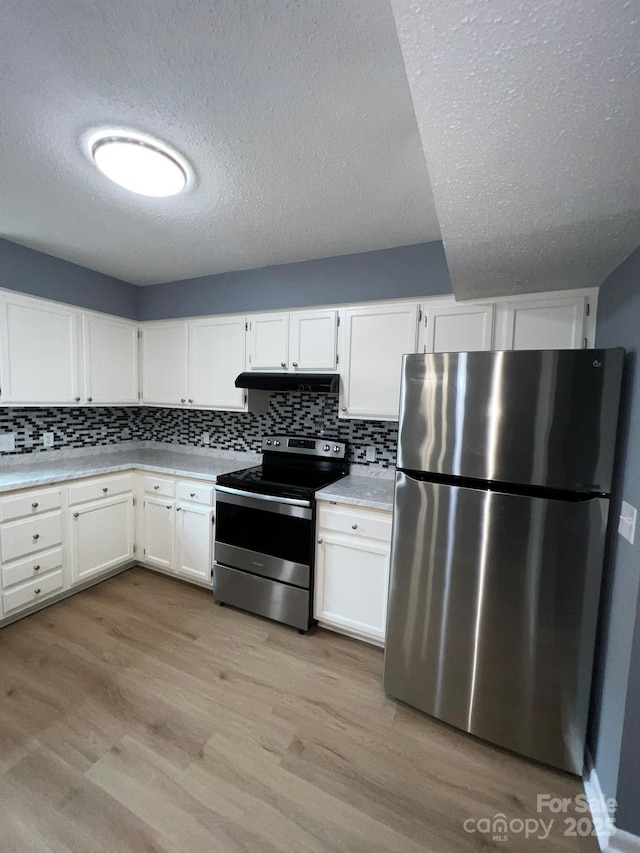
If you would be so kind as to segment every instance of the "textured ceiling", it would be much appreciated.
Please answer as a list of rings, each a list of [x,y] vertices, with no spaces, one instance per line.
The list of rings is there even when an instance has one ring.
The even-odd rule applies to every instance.
[[[598,285],[640,242],[640,4],[623,0],[456,0],[391,0],[426,158],[454,292],[458,298]]]
[[[4,0],[0,33],[0,235],[128,281],[143,284],[439,239],[439,233],[425,163],[389,0],[224,0],[54,0]],[[158,136],[188,157],[197,176],[192,191],[171,199],[144,199],[112,185],[89,163],[80,146],[82,135],[101,125],[127,127]]]

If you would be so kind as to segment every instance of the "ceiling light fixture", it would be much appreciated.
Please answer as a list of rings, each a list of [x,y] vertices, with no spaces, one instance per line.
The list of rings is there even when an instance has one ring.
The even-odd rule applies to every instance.
[[[191,172],[183,158],[163,143],[138,133],[124,130],[103,130],[91,135],[88,140],[89,154],[100,171],[117,184],[137,194],[153,197],[165,197],[178,194],[184,190],[190,182]]]

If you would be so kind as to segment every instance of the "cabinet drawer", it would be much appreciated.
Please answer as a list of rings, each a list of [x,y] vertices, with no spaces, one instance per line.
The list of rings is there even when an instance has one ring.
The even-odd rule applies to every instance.
[[[2,522],[34,515],[61,508],[61,492],[59,488],[52,489],[32,491],[5,498],[0,503],[0,518]]]
[[[185,482],[177,482],[177,497],[179,500],[193,502],[209,506],[213,505],[214,490],[214,486],[196,484]]]
[[[12,585],[28,580],[34,579],[43,575],[52,570],[62,567],[62,548],[57,549],[9,564],[2,567],[2,584],[4,589]]]
[[[4,614],[6,615],[12,611],[35,603],[63,589],[63,573],[61,569],[47,575],[14,588],[4,593],[3,598]]]
[[[58,511],[53,513],[4,525],[0,532],[0,542],[2,561],[7,562],[17,558],[62,544],[62,532],[61,513]]]
[[[392,516],[389,512],[361,509],[357,509],[321,505],[318,514],[318,524],[319,528],[348,534],[364,538],[379,540],[386,542],[391,542]]]
[[[92,501],[104,497],[108,497],[128,492],[133,491],[133,479],[131,475],[125,475],[110,477],[103,477],[82,482],[69,486],[69,504],[73,505],[84,502]]]
[[[169,497],[175,497],[175,482],[174,480],[148,476],[144,476],[144,491],[157,495]]]

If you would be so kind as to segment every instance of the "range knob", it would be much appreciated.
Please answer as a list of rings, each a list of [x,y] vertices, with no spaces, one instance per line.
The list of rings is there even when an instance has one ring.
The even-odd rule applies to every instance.
[[[327,452],[328,451],[330,450],[330,446],[329,444],[325,444],[324,446],[323,444],[323,451]]]
[[[271,445],[272,443],[271,439],[267,439],[266,441],[266,445]]]
[[[273,444],[275,445],[273,446],[280,446],[281,443],[280,440],[274,440]]]
[[[337,453],[338,452],[340,451],[340,447],[338,445],[334,445],[333,447],[333,451]]]

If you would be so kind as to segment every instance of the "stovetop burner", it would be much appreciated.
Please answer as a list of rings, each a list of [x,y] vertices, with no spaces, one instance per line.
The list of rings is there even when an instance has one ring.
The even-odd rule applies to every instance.
[[[316,491],[345,476],[348,472],[345,443],[323,437],[315,438],[280,436],[268,436],[263,441],[263,464],[222,475],[217,478],[218,485],[275,496],[311,499]]]

